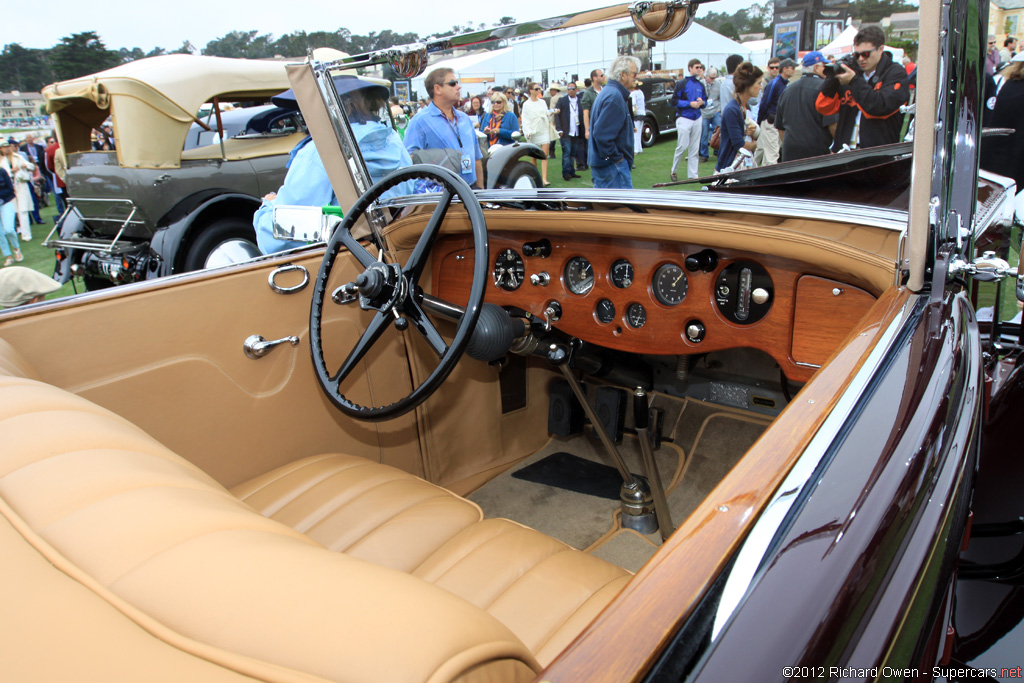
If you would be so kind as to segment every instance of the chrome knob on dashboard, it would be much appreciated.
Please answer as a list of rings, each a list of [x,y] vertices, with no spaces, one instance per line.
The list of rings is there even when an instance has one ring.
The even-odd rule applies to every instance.
[[[756,304],[763,304],[767,302],[769,298],[769,294],[767,290],[759,287],[754,289],[751,294],[752,301]]]
[[[687,339],[692,343],[698,343],[702,341],[706,332],[705,328],[702,322],[698,320],[694,320],[687,324],[685,331]]]
[[[548,286],[550,282],[550,276],[548,272],[542,270],[542,272],[530,275],[530,281],[532,285],[537,286]]]

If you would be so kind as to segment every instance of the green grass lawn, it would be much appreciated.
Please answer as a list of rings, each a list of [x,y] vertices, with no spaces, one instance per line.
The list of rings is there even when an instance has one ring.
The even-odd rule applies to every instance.
[[[53,227],[56,214],[56,208],[51,194],[50,207],[41,207],[40,214],[44,221],[44,225],[32,225],[32,241],[21,240],[21,250],[24,256],[24,261],[15,265],[29,267],[49,277],[53,275],[55,262],[53,249],[43,248],[42,243]],[[47,300],[68,296],[75,293],[72,283],[68,282],[60,289],[47,296]],[[78,282],[79,292],[83,287]]]
[[[668,133],[660,136],[659,141],[639,154],[635,160],[636,167],[632,174],[634,189],[650,189],[654,183],[670,182],[670,174],[676,139],[674,134]],[[548,180],[552,187],[572,187],[593,188],[593,181],[589,170],[577,172],[582,178],[567,181],[563,180],[561,169],[561,147],[557,151],[559,157],[555,160],[549,160]],[[717,158],[712,154],[708,162],[698,164],[698,176],[708,176],[713,174]],[[699,190],[701,185],[682,185],[661,189],[682,190]],[[681,180],[686,178],[686,158],[681,161],[677,173]]]

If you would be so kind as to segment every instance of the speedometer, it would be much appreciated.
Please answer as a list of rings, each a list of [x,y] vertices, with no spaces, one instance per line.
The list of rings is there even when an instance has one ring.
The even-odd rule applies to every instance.
[[[688,283],[685,272],[679,265],[668,263],[659,267],[654,276],[652,284],[653,294],[658,302],[667,306],[675,306],[683,301],[687,293]]]
[[[566,288],[573,294],[580,295],[585,295],[593,288],[594,282],[594,274],[592,265],[586,257],[577,256],[569,260],[564,271],[564,279]]]

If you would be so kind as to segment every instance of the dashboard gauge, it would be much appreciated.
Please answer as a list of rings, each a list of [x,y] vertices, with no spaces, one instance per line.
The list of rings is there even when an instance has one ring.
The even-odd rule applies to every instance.
[[[658,302],[667,306],[675,306],[683,301],[687,293],[688,281],[685,272],[682,267],[672,263],[668,263],[659,267],[655,273],[652,284],[653,293]]]
[[[626,322],[632,327],[638,329],[644,326],[646,322],[646,311],[642,304],[638,303],[634,303],[629,305],[626,311]]]
[[[613,302],[607,299],[602,299],[596,304],[595,314],[598,321],[605,324],[613,322],[615,318],[616,310]]]
[[[584,257],[577,256],[570,259],[565,268],[564,275],[566,288],[573,294],[580,295],[585,295],[593,288],[594,282],[594,274],[592,264]]]
[[[525,277],[525,269],[522,257],[514,249],[506,249],[499,253],[495,261],[493,279],[495,286],[507,291],[514,291],[522,285]]]
[[[627,259],[619,259],[612,264],[611,271],[611,280],[614,286],[621,289],[627,288],[632,284],[634,277],[634,270],[632,265]]]

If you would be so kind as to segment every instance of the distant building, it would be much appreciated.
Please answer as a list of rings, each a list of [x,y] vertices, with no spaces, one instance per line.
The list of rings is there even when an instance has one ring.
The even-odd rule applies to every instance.
[[[1021,31],[1024,26],[1024,0],[991,0],[989,15],[989,33],[996,35],[998,47],[1002,47],[1004,39],[1008,36],[1013,36],[1020,40],[1022,36]]]
[[[891,40],[914,40],[918,38],[920,33],[919,16],[919,12],[906,12],[902,13],[895,13],[889,17],[883,18],[881,22],[881,26]]]
[[[42,116],[42,107],[44,103],[44,99],[40,92],[24,93],[19,91],[0,92],[0,120],[11,120],[32,119]]]

